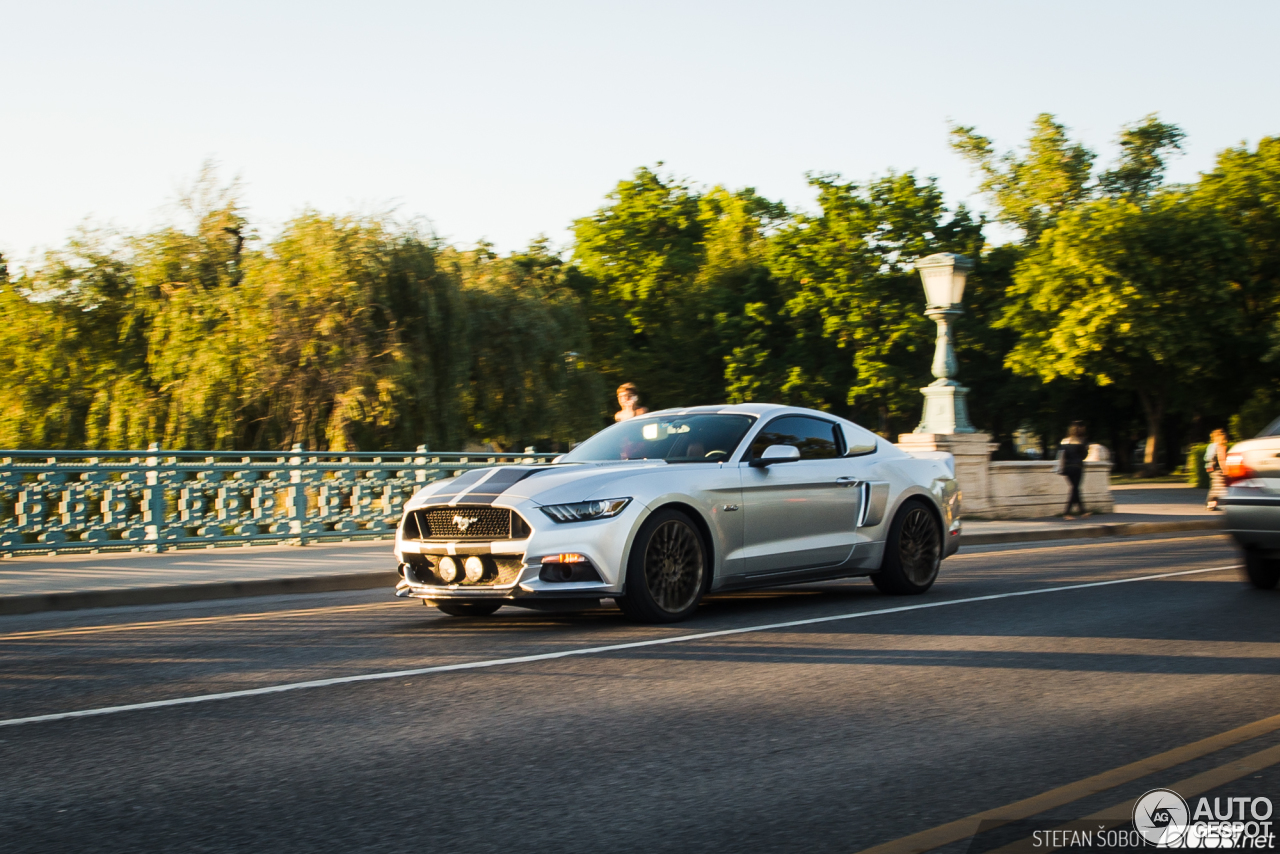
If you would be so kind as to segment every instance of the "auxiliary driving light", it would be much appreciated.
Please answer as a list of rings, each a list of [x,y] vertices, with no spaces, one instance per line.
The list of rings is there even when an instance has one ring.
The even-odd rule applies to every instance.
[[[477,583],[483,578],[486,569],[484,561],[479,556],[471,555],[464,562],[465,578],[468,583]]]
[[[446,556],[441,558],[439,562],[438,569],[440,576],[445,583],[455,583],[462,575],[462,571],[457,562],[453,557]]]

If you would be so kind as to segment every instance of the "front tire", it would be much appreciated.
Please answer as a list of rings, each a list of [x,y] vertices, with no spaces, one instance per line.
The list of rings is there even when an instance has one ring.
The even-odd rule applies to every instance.
[[[1256,588],[1266,590],[1275,589],[1280,581],[1280,559],[1264,557],[1254,549],[1247,549],[1245,553],[1245,564],[1246,574],[1249,580]]]
[[[655,513],[647,519],[638,532],[628,560],[626,580],[626,594],[616,600],[623,613],[632,620],[648,623],[669,623],[685,619],[695,612],[705,589],[709,573],[708,549],[698,528],[686,514],[674,509],[664,509]]]
[[[443,600],[445,601],[425,601],[426,605],[433,605],[445,614],[457,617],[480,617],[492,615],[502,607],[502,603],[485,601],[479,602],[464,602]]]
[[[870,578],[880,592],[895,595],[917,595],[925,592],[934,584],[940,567],[942,550],[942,536],[937,517],[919,500],[907,500],[891,524],[881,569]]]

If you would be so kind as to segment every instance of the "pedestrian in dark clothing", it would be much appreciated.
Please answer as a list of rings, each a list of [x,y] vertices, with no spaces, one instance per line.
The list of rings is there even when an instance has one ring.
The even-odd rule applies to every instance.
[[[1090,515],[1081,501],[1080,485],[1084,470],[1084,462],[1088,452],[1084,423],[1079,420],[1070,424],[1069,435],[1061,442],[1058,457],[1058,472],[1068,479],[1070,486],[1070,495],[1063,515],[1063,519],[1074,519],[1071,508],[1077,507],[1081,516]]]

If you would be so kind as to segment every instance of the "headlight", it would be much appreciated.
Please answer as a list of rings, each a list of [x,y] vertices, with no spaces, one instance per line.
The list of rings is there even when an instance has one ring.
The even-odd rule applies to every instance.
[[[617,515],[632,501],[630,497],[587,501],[556,505],[542,506],[540,509],[553,520],[559,523],[582,521],[611,517]]]

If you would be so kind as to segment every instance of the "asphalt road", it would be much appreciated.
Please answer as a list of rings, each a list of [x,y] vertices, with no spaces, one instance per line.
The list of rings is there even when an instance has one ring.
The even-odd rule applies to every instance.
[[[457,619],[379,591],[0,618],[0,851],[853,852],[879,845],[882,852],[993,850],[1037,829],[1081,819],[1150,789],[1208,773],[1207,795],[1266,795],[1280,805],[1280,752],[1280,721],[1231,736],[1231,730],[1280,714],[1280,592],[1259,592],[1243,584],[1232,544],[1224,536],[1175,537],[977,549],[947,560],[939,583],[923,598],[885,598],[864,579],[715,597],[691,621],[672,627],[636,627],[611,608],[562,618],[508,608],[487,619]],[[400,671],[525,657],[532,660],[45,721],[10,723],[21,718]],[[975,828],[982,814],[1022,821],[981,833],[976,846],[946,829],[951,821]],[[1142,773],[1081,780],[1152,757]],[[1247,773],[1220,781],[1230,763],[1258,755]],[[1029,818],[1008,805],[1049,792]],[[1226,732],[1212,747],[1158,755]],[[560,657],[551,654],[630,644],[635,646]],[[1210,571],[1110,584],[1106,582],[1206,569]]]

